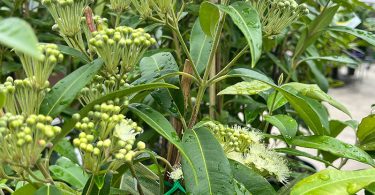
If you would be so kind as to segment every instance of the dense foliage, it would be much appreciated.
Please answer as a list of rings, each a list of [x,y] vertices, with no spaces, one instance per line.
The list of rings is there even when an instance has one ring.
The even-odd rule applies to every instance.
[[[375,45],[375,35],[365,29],[356,29],[348,24],[354,16],[365,20],[374,9],[358,0],[308,0],[304,1],[286,0],[223,0],[217,1],[181,0],[1,0],[0,7],[0,104],[2,108],[0,122],[0,193],[8,192],[18,194],[268,194],[353,194],[362,189],[375,194],[375,169],[340,171],[349,159],[375,167],[372,153],[375,149],[375,117],[371,115],[359,122],[352,120],[350,110],[327,94],[330,87],[340,83],[330,76],[333,69],[344,66],[356,68],[362,61],[351,53]],[[336,138],[347,126],[356,131],[357,139],[355,146],[345,143]],[[347,122],[330,118],[326,107],[328,104],[348,116]],[[299,157],[309,158],[325,164],[327,169],[320,172]],[[300,148],[316,149],[315,155],[306,152]]]

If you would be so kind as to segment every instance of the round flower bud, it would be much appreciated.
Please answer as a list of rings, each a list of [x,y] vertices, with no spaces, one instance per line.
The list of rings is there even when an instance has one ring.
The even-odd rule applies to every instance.
[[[73,145],[77,147],[79,146],[81,142],[80,141],[78,138],[75,138],[73,141]]]
[[[111,140],[107,139],[105,141],[104,139],[103,146],[107,148],[110,147],[111,143]]]
[[[80,139],[80,143],[86,143],[87,145],[88,141],[87,138],[80,138],[79,141]]]
[[[144,150],[146,148],[146,144],[144,142],[140,141],[137,143],[137,148],[140,150]]]
[[[93,154],[97,156],[100,155],[100,149],[95,147],[93,150]]]
[[[92,144],[88,144],[86,147],[86,152],[90,153],[93,152],[94,148]]]
[[[120,159],[119,160],[124,158],[124,154],[120,153],[118,153],[115,155],[116,159]]]
[[[132,145],[128,144],[125,146],[125,149],[129,151],[133,148]]]
[[[97,147],[102,147],[103,145],[103,141],[98,141],[97,143]]]
[[[86,137],[89,142],[92,142],[94,140],[94,136],[92,135],[87,135]]]
[[[86,137],[86,133],[85,132],[81,132],[79,135],[79,138],[85,138]]]
[[[80,149],[85,150],[87,146],[87,144],[85,143],[81,143],[79,147]]]
[[[133,158],[133,154],[131,153],[129,153],[125,155],[124,160],[128,162],[131,162]]]
[[[119,152],[125,155],[127,152],[127,150],[125,149],[120,149]]]
[[[61,128],[58,126],[53,126],[53,131],[57,134],[59,134],[61,132]]]
[[[22,146],[25,142],[25,140],[23,139],[18,139],[17,144],[18,146]]]
[[[41,147],[45,147],[47,143],[46,142],[44,139],[42,139],[38,141],[38,143]]]
[[[126,145],[126,142],[125,142],[121,140],[120,139],[117,143],[118,146],[123,147]]]
[[[25,137],[25,141],[28,143],[32,142],[33,139],[31,135],[26,135]]]

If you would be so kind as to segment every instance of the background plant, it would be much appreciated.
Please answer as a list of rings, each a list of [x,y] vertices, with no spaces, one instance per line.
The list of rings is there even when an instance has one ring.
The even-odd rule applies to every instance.
[[[0,3],[1,78],[3,83],[0,96],[3,107],[1,130],[2,159],[9,156],[14,161],[1,160],[2,189],[15,193],[108,194],[165,194],[179,193],[208,194],[309,194],[313,193],[352,194],[364,188],[371,192],[374,179],[373,169],[358,171],[339,171],[349,158],[374,167],[372,156],[374,120],[372,114],[359,123],[350,119],[350,111],[325,93],[334,82],[330,77],[330,71],[337,66],[355,67],[361,62],[350,55],[350,50],[363,46],[375,45],[375,36],[366,31],[337,25],[336,18],[351,13],[372,11],[371,7],[358,1],[321,0],[315,1],[274,0],[264,1],[183,1],[165,0],[85,1],[81,0],[65,1],[11,1],[5,0]],[[358,143],[351,146],[335,138],[348,125],[357,131]],[[323,101],[348,114],[348,121],[340,121],[330,118]],[[303,156],[325,163],[330,169],[318,172],[297,157]],[[317,149],[318,155],[312,155],[296,149],[296,146]],[[20,156],[30,160],[18,167]],[[29,145],[36,145],[31,155],[24,155],[33,148]],[[277,135],[270,134],[273,127],[279,131]],[[335,160],[342,162],[337,167]]]

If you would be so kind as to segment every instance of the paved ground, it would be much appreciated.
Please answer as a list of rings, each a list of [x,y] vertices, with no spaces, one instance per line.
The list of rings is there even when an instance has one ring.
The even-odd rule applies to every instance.
[[[366,65],[363,65],[359,70],[354,77],[352,77],[344,87],[332,89],[328,93],[335,99],[347,106],[347,107],[351,112],[354,120],[361,121],[361,119],[367,116],[371,113],[371,105],[375,104],[375,64],[368,69]],[[351,144],[355,143],[355,133],[353,129],[347,128],[338,136],[340,140]],[[332,119],[346,120],[351,119],[341,112],[329,106],[330,115]],[[369,166],[353,161],[349,161],[342,169],[349,170],[353,170],[366,168]],[[320,170],[324,168],[324,164],[313,161],[307,160],[310,162]],[[314,153],[314,150],[305,150],[313,153]],[[335,162],[336,166],[341,162]]]

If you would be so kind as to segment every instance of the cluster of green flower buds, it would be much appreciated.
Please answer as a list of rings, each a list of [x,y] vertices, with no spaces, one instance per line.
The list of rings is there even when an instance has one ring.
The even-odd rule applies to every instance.
[[[38,49],[42,54],[41,60],[17,51],[16,52],[20,59],[26,74],[30,81],[35,82],[35,85],[42,89],[45,88],[48,79],[57,63],[62,62],[64,58],[63,54],[58,50],[58,46],[54,44],[39,44]]]
[[[129,8],[130,4],[131,4],[131,0],[110,0],[111,9],[115,11],[117,13],[121,13]]]
[[[166,19],[165,16],[172,11],[173,11],[173,7],[175,4],[175,0],[154,0],[156,1],[152,1],[153,5],[153,9],[154,9],[161,19]]]
[[[152,17],[152,11],[153,11],[151,7],[153,2],[153,0],[131,0],[132,2],[132,3],[140,15],[143,19],[148,19],[146,18]]]
[[[250,0],[252,5],[258,12],[262,25],[262,29],[265,37],[271,37],[279,34],[286,28],[290,25],[300,17],[309,13],[309,11],[304,4],[298,5],[295,0]]]
[[[268,149],[261,141],[262,138],[259,132],[249,131],[249,128],[242,128],[238,126],[234,126],[233,128],[223,126],[225,125],[212,122],[209,122],[205,124],[213,133],[216,138],[222,146],[224,151],[228,158],[235,160],[247,166],[260,174],[264,176],[272,176],[277,177],[278,181],[283,182],[287,181],[290,172],[285,159],[280,155],[271,149]]]
[[[260,133],[253,131],[251,131],[247,128],[242,128],[238,126],[234,126],[233,128],[220,124],[212,123],[214,122],[210,122],[206,124],[211,130],[216,138],[221,144],[223,148],[226,153],[234,152],[238,152],[245,153],[249,151],[249,147],[253,144],[258,143],[260,143],[261,139],[261,137]]]
[[[61,128],[57,126],[51,126],[52,119],[50,116],[38,115],[32,115],[25,117],[22,115],[14,115],[10,113],[6,113],[0,120],[0,160],[2,164],[7,164],[16,170],[20,168],[32,168],[41,157],[42,151],[49,147],[53,147],[51,141],[61,132]]]
[[[107,78],[100,75],[95,75],[93,82],[92,82],[87,86],[82,89],[79,95],[79,101],[80,101],[82,105],[86,105],[95,100],[107,94],[129,86],[130,85],[126,82],[127,80],[127,75],[125,74],[123,75],[117,74],[113,76],[110,76]],[[127,104],[126,101],[120,101],[124,104]],[[121,99],[127,100],[127,98],[125,97]],[[114,105],[118,105],[117,103]]]
[[[89,40],[90,45],[94,46],[96,51],[100,57],[104,60],[105,64],[106,71],[112,75],[116,74],[118,71],[118,66],[121,65],[120,74],[124,74],[135,66],[143,55],[147,48],[156,43],[155,39],[149,34],[144,32],[144,29],[140,28],[139,29],[135,29],[128,27],[121,26],[114,29],[107,29],[99,31],[93,33],[93,38]]]
[[[4,108],[5,112],[15,114],[19,114],[28,115],[35,114],[39,113],[39,109],[42,102],[46,94],[49,90],[49,82],[45,81],[44,85],[42,86],[27,78],[23,80],[15,80],[14,81],[12,77],[8,77],[5,83],[1,85],[0,84],[0,88],[6,93],[6,98]]]
[[[89,41],[93,36],[92,37],[92,32],[96,31],[100,31],[104,30],[108,28],[108,20],[107,18],[103,18],[99,16],[93,16],[89,22],[87,17],[83,17],[81,18],[82,28],[85,35],[87,41],[88,40]],[[94,49],[91,45],[87,45],[89,46],[89,53],[94,54],[95,54],[95,50]],[[92,25],[91,26],[91,27],[88,26]]]
[[[81,17],[83,13],[83,9],[88,5],[89,1],[87,0],[42,0],[42,4],[46,6],[49,11],[54,19],[56,23],[55,29],[58,28],[62,35],[69,37],[73,37],[77,35],[77,34],[81,34]]]
[[[109,170],[118,168],[120,166],[124,163],[132,161],[138,154],[137,152],[145,149],[146,147],[145,143],[141,142],[136,142],[136,136],[144,131],[143,129],[130,119],[126,119],[121,113],[120,115],[121,107],[113,104],[113,102],[105,103],[95,106],[93,111],[89,112],[87,117],[80,119],[79,115],[73,115],[73,118],[78,121],[74,127],[80,132],[79,137],[74,139],[73,142],[74,146],[80,150],[82,157],[85,169],[91,172],[95,173],[100,170],[101,165],[108,164],[109,162]]]

